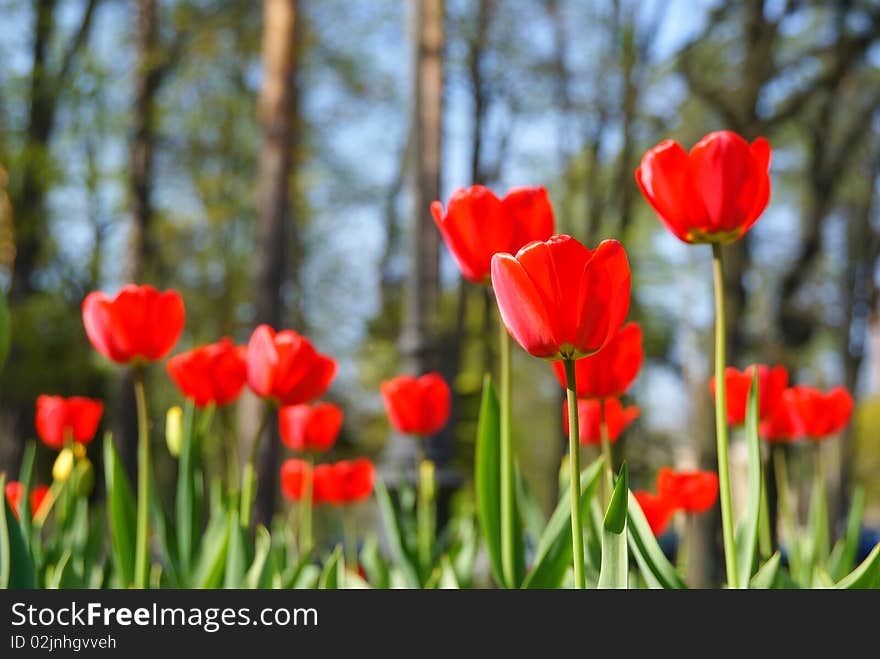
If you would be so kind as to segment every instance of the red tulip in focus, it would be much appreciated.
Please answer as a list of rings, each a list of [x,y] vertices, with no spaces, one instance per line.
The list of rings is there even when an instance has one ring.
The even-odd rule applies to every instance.
[[[491,259],[496,252],[516,253],[520,248],[533,241],[546,240],[553,234],[554,226],[553,210],[546,190],[541,187],[526,187],[513,189],[501,200],[490,190],[482,186],[476,185],[469,188],[457,190],[450,199],[445,215],[441,202],[435,201],[431,206],[432,216],[446,244],[464,277],[477,284],[489,283]]]
[[[103,403],[99,400],[80,397],[65,398],[58,396],[41,395],[37,398],[35,423],[38,435],[47,446],[54,449],[61,449],[67,440],[87,445],[94,437],[103,412]]]
[[[250,339],[247,351],[247,380],[250,387],[257,395],[274,400],[283,405],[293,405],[309,402],[324,394],[335,376],[337,367],[335,360],[317,352],[308,339],[291,330],[276,332],[264,323],[255,329]]]
[[[424,436],[432,435],[444,427],[449,418],[451,406],[451,393],[448,385],[439,373],[434,372],[418,377],[402,375],[381,383],[380,387],[389,419],[392,425],[401,433]]]
[[[619,330],[627,314],[630,298],[630,273],[626,254],[618,241],[605,240],[594,250],[590,250],[570,236],[556,235],[545,242],[534,242],[521,249],[515,257],[507,253],[496,254],[492,260],[492,283],[503,322],[511,335],[530,355],[548,359],[575,359],[593,354],[603,348]]]
[[[727,403],[727,416],[729,425],[739,425],[745,422],[748,397],[755,367],[758,371],[759,415],[759,421],[766,421],[772,416],[775,410],[781,403],[782,396],[788,383],[788,373],[783,366],[770,367],[762,364],[748,366],[743,372],[733,367],[727,367],[725,372]],[[711,393],[715,395],[715,378],[711,377],[709,384]]]
[[[293,450],[305,452],[315,452],[329,450],[334,444],[341,428],[343,420],[343,411],[338,407],[329,403],[322,403],[314,405],[305,404],[281,407],[278,412],[279,431],[284,444]]]
[[[664,533],[675,511],[672,503],[663,497],[647,491],[635,491],[633,494],[640,506],[651,529],[655,536],[659,536]]]
[[[314,470],[314,503],[327,503],[333,505],[346,505],[356,503],[366,499],[372,494],[375,477],[375,469],[373,463],[364,457],[351,461],[344,460],[333,464],[324,464],[316,466]]]
[[[834,435],[842,431],[849,422],[854,406],[852,397],[844,387],[835,387],[826,394],[813,387],[799,385],[786,390],[785,397],[792,410],[801,435],[817,440]]]
[[[630,322],[620,329],[597,354],[576,360],[575,364],[576,372],[577,392],[578,398],[601,398],[617,396],[624,394],[638,374],[643,361],[642,332],[638,323]],[[566,378],[563,364],[557,361],[553,363],[554,372],[561,385],[566,387]]]
[[[673,140],[665,140],[647,152],[635,174],[636,180],[644,196],[654,209],[665,226],[679,239],[688,243],[728,243],[739,239],[755,222],[767,206],[770,195],[769,169],[771,149],[765,138],[757,138],[751,145],[734,132],[718,131],[707,135],[688,152]]]
[[[618,398],[607,398],[603,400],[593,399],[578,399],[579,429],[580,445],[599,445],[601,441],[601,430],[602,412],[604,406],[604,416],[610,442],[616,442],[623,430],[639,417],[640,411],[637,406],[623,407]],[[564,431],[567,435],[569,431],[567,402],[563,402],[563,425]]]
[[[231,339],[223,338],[219,342],[202,346],[174,356],[167,362],[167,370],[170,376],[184,396],[193,400],[197,406],[203,407],[211,403],[220,406],[233,402],[239,396],[247,377],[246,346],[235,346]]]
[[[719,485],[717,474],[707,471],[676,472],[669,468],[661,468],[658,473],[656,481],[658,496],[670,502],[673,507],[692,513],[701,513],[711,508],[717,498]]]
[[[18,507],[24,491],[23,485],[17,481],[9,481],[5,487],[5,496],[17,520],[19,518]]]
[[[293,501],[300,501],[305,495],[306,489],[306,485],[312,473],[312,469],[307,461],[300,459],[289,459],[283,462],[280,472],[280,482],[282,495],[285,499]]]
[[[123,287],[115,298],[111,298],[102,292],[91,292],[82,303],[83,321],[87,335],[95,349],[110,360],[123,364],[134,362],[148,362],[160,360],[170,352],[182,332],[185,314],[183,302],[178,292],[173,290],[160,292],[148,285],[140,286],[129,284]]]

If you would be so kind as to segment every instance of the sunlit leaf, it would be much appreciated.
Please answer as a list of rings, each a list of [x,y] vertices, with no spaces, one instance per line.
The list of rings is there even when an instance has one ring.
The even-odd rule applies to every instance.
[[[757,369],[754,368],[747,403],[745,429],[748,457],[748,495],[745,513],[736,533],[737,570],[738,582],[734,587],[748,588],[754,566],[759,532],[761,499],[762,493],[762,465],[759,434],[759,387]]]
[[[861,523],[865,507],[865,488],[858,484],[853,493],[848,514],[845,533],[835,546],[828,560],[827,569],[832,578],[836,580],[842,579],[854,566],[858,548]]]
[[[630,491],[628,499],[627,520],[627,531],[630,547],[649,586],[653,588],[674,589],[681,589],[687,587],[672,565],[664,555],[634,495]]]
[[[878,543],[862,563],[835,586],[840,589],[873,589],[880,588],[880,543]]]
[[[127,587],[132,584],[134,575],[136,512],[133,492],[112,439],[112,435],[108,432],[104,437],[104,464],[107,499],[107,508],[110,531],[112,556],[116,573],[120,586]]]
[[[625,461],[621,466],[608,508],[603,521],[601,566],[598,584],[599,589],[627,589],[628,561],[626,529],[628,489],[628,473]]]

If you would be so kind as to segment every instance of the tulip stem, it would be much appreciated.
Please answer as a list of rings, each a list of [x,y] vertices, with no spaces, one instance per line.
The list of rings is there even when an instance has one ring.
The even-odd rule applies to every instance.
[[[613,486],[613,474],[614,468],[612,451],[607,424],[605,417],[605,405],[604,400],[600,402],[600,410],[601,418],[600,427],[601,449],[604,460],[604,468],[605,476],[603,480],[603,507],[607,507],[610,503],[611,493]]]
[[[433,507],[435,491],[434,472],[434,466],[424,454],[423,450],[423,456],[419,463],[418,474],[417,507],[417,543],[419,560],[424,574],[427,576],[432,565],[433,541],[435,530],[435,524]]]
[[[738,589],[737,559],[735,547],[728,449],[729,444],[727,420],[726,381],[725,377],[726,365],[726,323],[722,253],[721,244],[713,243],[713,261],[715,312],[715,379],[716,385],[715,408],[717,453],[723,541],[728,587]]]
[[[507,588],[516,588],[515,534],[516,528],[514,521],[515,510],[514,464],[511,427],[512,385],[511,361],[512,357],[512,340],[503,322],[499,318],[500,378],[500,418],[499,422],[500,446],[499,454],[500,466],[500,518],[502,575]]]
[[[259,425],[250,447],[249,458],[243,470],[240,506],[240,519],[244,528],[248,528],[250,524],[256,483],[256,473],[255,466],[259,450],[260,441],[268,424],[273,407],[267,403],[264,408]]]
[[[575,589],[585,589],[583,538],[581,512],[579,450],[579,425],[577,401],[575,361],[571,359],[563,359],[564,369],[565,367],[569,426],[569,472],[570,480],[569,495],[571,507],[571,525]]]
[[[354,572],[358,572],[359,561],[357,547],[357,530],[355,512],[352,505],[345,505],[343,512],[343,523],[344,555],[346,566]]]
[[[307,465],[308,465],[304,488],[303,496],[300,503],[300,519],[299,538],[300,552],[302,556],[307,555],[311,550],[313,546],[313,533],[312,529],[314,486],[314,457],[312,453],[308,452],[306,458]]]
[[[134,585],[137,588],[146,588],[148,584],[149,570],[149,508],[150,486],[150,449],[148,423],[148,416],[143,367],[136,367],[134,371],[134,388],[136,403],[138,427],[138,466],[136,534]]]
[[[790,505],[787,462],[784,445],[773,445],[771,455],[777,487],[777,502],[778,512],[781,522],[783,536],[779,544],[789,541],[794,542],[795,534],[795,524]]]

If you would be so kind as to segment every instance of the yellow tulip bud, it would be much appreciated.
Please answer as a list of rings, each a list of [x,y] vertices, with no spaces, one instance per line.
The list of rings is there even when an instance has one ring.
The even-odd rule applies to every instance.
[[[52,470],[53,479],[59,482],[64,482],[68,480],[73,469],[75,460],[74,452],[69,448],[64,448],[59,453],[54,463]]]
[[[183,412],[180,406],[174,406],[169,408],[166,414],[166,421],[165,434],[166,444],[170,454],[175,458],[179,456],[182,448],[183,434],[182,420]]]

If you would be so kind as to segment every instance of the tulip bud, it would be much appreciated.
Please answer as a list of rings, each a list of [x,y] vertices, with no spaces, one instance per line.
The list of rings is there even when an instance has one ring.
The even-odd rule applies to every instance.
[[[52,470],[53,479],[59,482],[64,482],[68,480],[72,472],[75,460],[74,452],[69,448],[64,448],[59,453],[54,463]]]
[[[77,442],[73,443],[73,455],[76,460],[83,460],[86,456],[86,448],[84,444]]]
[[[419,487],[424,501],[432,501],[435,497],[435,466],[432,460],[421,460],[419,468]]]
[[[166,444],[170,454],[175,458],[179,456],[181,451],[183,439],[182,417],[183,412],[180,406],[173,406],[167,410],[165,433]]]

